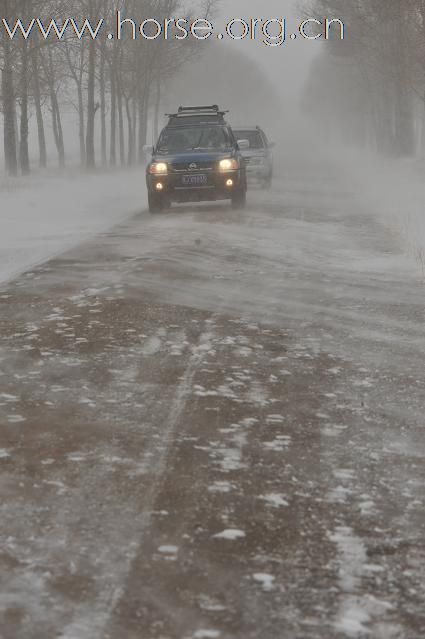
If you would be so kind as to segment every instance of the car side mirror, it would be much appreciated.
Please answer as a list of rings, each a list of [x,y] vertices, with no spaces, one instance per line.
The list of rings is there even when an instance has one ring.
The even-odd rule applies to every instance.
[[[275,148],[276,144],[275,142],[270,142],[268,145],[269,148],[271,149]]]
[[[144,145],[143,148],[143,152],[147,155],[152,155],[154,147],[151,145]]]
[[[247,149],[251,146],[250,145],[249,140],[245,139],[236,140],[240,150]]]

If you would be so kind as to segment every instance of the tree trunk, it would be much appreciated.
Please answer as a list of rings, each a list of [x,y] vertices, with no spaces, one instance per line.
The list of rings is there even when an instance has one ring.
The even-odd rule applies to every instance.
[[[57,99],[56,92],[54,96],[56,111],[56,117],[57,121],[58,133],[59,149],[58,147],[59,155],[59,165],[62,169],[65,165],[65,153],[63,131],[61,119],[60,107]]]
[[[18,108],[16,97],[13,101],[13,106],[15,129],[15,140],[16,152],[19,160],[20,137],[19,127]]]
[[[399,88],[397,98],[395,105],[395,137],[396,151],[399,156],[405,156],[410,157],[415,154],[415,144],[414,123],[412,103],[412,98],[404,88]]]
[[[138,153],[139,163],[142,164],[145,162],[145,156],[143,148],[146,143],[148,114],[149,94],[147,81],[146,81],[139,97],[139,144]]]
[[[9,176],[16,176],[18,172],[15,121],[15,99],[13,79],[13,72],[11,58],[10,44],[6,38],[3,39],[3,49],[4,55],[2,75],[2,96],[4,124],[4,150],[6,169]]]
[[[116,163],[116,90],[115,75],[115,71],[114,58],[111,64],[110,75],[110,95],[111,109],[110,132],[110,165],[115,167]]]
[[[19,162],[22,174],[27,176],[30,172],[29,152],[28,143],[29,132],[28,115],[28,99],[29,65],[28,42],[25,38],[19,44],[21,66],[20,81],[20,130],[19,153]],[[28,0],[21,0],[19,8],[21,18],[25,20],[28,15]]]
[[[422,158],[425,154],[425,90],[424,92],[422,109],[421,130],[421,152]]]
[[[48,73],[47,73],[51,107],[52,119],[52,125],[56,147],[58,152],[58,160],[60,168],[65,167],[65,156],[63,132],[61,120],[60,109],[55,89],[55,75],[51,50],[49,47],[48,52]]]
[[[125,97],[126,114],[127,118],[128,130],[128,150],[127,163],[130,167],[134,162],[135,141],[134,130],[134,123],[132,117],[132,112],[129,98]]]
[[[29,153],[28,144],[29,129],[28,122],[28,46],[25,40],[22,45],[21,68],[21,98],[20,121],[20,135],[19,158],[20,167],[23,175],[28,175],[30,172]]]
[[[85,166],[86,160],[86,154],[85,131],[85,115],[84,106],[83,91],[82,84],[79,84],[77,88],[78,102],[79,131],[79,140],[80,156],[80,160],[81,166]]]
[[[105,50],[104,41],[102,41],[101,51],[100,70],[99,82],[100,102],[101,137],[101,158],[102,166],[106,168],[107,162],[107,150],[106,127],[106,97],[105,74]]]
[[[87,120],[86,143],[86,167],[92,170],[95,166],[95,148],[94,144],[95,122],[95,113],[96,109],[95,104],[95,68],[96,56],[95,43],[90,39],[89,44],[88,75],[87,96]]]
[[[161,87],[160,80],[161,79],[157,78],[156,85],[156,91],[154,111],[154,122],[153,133],[155,144],[158,139],[159,131],[159,114],[161,99]]]
[[[132,107],[133,134],[132,147],[132,164],[136,164],[137,135],[137,127],[138,123],[137,110],[137,103],[135,98],[133,96],[131,108]]]
[[[50,86],[50,93],[53,131],[55,142],[58,153],[58,159],[60,168],[63,168],[65,165],[65,160],[64,143],[62,125],[61,120],[60,109],[56,94],[52,83]]]
[[[116,81],[117,91],[117,96],[118,118],[119,138],[120,160],[121,165],[125,165],[125,152],[124,129],[123,108],[122,101],[123,97],[119,77],[117,77],[117,83]]]
[[[40,85],[37,50],[35,48],[32,52],[32,62],[33,84],[34,98],[36,114],[39,149],[39,166],[44,169],[47,165],[47,154],[45,132],[41,102]]]

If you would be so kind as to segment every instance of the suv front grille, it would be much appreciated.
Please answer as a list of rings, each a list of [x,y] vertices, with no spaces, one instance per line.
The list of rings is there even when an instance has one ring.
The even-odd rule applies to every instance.
[[[172,170],[177,172],[206,171],[210,171],[214,169],[214,163],[210,161],[201,161],[197,162],[189,162],[171,163]],[[195,166],[191,165],[197,165]]]

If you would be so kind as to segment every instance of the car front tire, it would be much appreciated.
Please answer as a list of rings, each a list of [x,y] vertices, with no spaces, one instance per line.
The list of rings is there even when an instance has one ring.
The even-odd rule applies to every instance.
[[[232,194],[231,204],[232,202],[232,208],[235,210],[241,210],[245,208],[246,204],[246,189],[244,188]]]
[[[150,213],[153,214],[160,213],[165,207],[165,202],[163,196],[149,192],[148,193],[148,205]]]

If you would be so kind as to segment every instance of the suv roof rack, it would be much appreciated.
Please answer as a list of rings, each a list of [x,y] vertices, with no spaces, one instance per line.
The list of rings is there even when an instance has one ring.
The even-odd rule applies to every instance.
[[[224,115],[229,111],[223,111],[219,109],[218,105],[212,105],[208,106],[180,106],[177,113],[169,114],[165,114],[169,119],[169,126],[184,124],[197,124],[210,123],[225,124]]]

